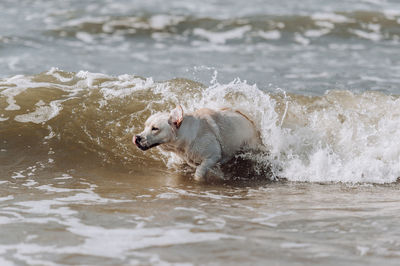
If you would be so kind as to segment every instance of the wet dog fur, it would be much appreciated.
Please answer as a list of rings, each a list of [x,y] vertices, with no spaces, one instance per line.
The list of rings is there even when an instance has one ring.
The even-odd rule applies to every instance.
[[[188,114],[184,114],[182,107],[178,106],[169,113],[158,113],[154,114],[147,119],[143,132],[133,137],[133,141],[140,150],[146,150],[158,146],[165,151],[173,152],[180,156],[185,162],[196,169],[194,177],[196,181],[201,181],[205,180],[207,173],[213,168],[230,160],[238,152],[242,150],[255,149],[260,143],[259,136],[254,124],[246,115],[239,111],[228,108],[224,108],[219,110],[204,108]]]

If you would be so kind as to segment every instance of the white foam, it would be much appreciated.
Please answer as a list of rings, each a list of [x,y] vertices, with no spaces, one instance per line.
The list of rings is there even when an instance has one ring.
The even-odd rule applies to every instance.
[[[31,179],[28,180],[25,180],[28,182],[21,184],[24,186],[30,187],[35,185],[39,183]]]
[[[13,98],[26,90],[26,89],[31,88],[35,88],[46,87],[50,84],[43,82],[33,82],[30,77],[22,75],[17,75],[10,78],[4,79],[1,80],[3,84],[7,84],[8,88],[0,92],[0,95],[6,96],[8,105],[5,109],[5,110],[9,111],[20,110],[20,106],[17,105],[15,99]],[[55,87],[60,88],[60,87],[54,84],[51,86]],[[12,85],[14,86],[10,86],[10,84]]]
[[[180,211],[196,212],[198,212],[202,213],[204,212],[195,208],[181,207],[176,207],[173,209]]]
[[[82,79],[81,82],[78,82],[75,87],[91,87],[93,86],[93,82],[98,79],[107,79],[111,77],[101,73],[94,73],[86,71],[84,71],[80,70],[75,76]]]
[[[42,186],[37,186],[36,189],[42,190],[48,192],[64,193],[78,191],[82,191],[84,192],[89,190],[85,189],[80,189],[62,188],[58,188],[51,185],[40,185]]]
[[[33,112],[25,114],[15,116],[14,120],[18,122],[20,122],[25,123],[30,122],[38,124],[43,123],[50,120],[59,114],[62,109],[61,102],[63,101],[53,101],[48,105],[44,105],[43,107],[43,102],[39,102],[36,104],[37,108]]]
[[[184,20],[184,18],[182,17],[166,15],[153,15],[149,20],[149,24],[151,27],[151,28],[159,30],[166,28],[168,26],[174,25]]]
[[[84,32],[77,32],[76,34],[76,38],[86,43],[92,43],[94,42],[94,38],[91,34]]]
[[[311,16],[311,18],[314,20],[328,21],[336,23],[349,23],[355,21],[342,15],[337,14],[333,13],[316,13]]]
[[[5,197],[0,197],[0,203],[2,201],[6,201],[14,199],[14,196],[13,195],[9,195]]]
[[[320,29],[316,30],[308,30],[303,34],[307,37],[318,37],[328,34],[330,31],[330,29]]]
[[[74,247],[70,247],[62,248],[64,252],[73,252],[77,250],[85,254],[112,257],[124,257],[128,251],[154,247],[161,247],[213,241],[217,241],[223,239],[243,239],[240,237],[219,233],[209,232],[192,232],[191,227],[186,225],[176,226],[172,228],[165,227],[130,229],[110,229],[94,226],[88,226],[80,223],[79,225],[70,227],[68,230],[75,234],[83,236],[85,240],[84,244]],[[109,245],[106,243],[113,243],[113,245]]]
[[[62,174],[62,176],[60,177],[56,177],[53,179],[58,180],[63,180],[70,179],[74,178],[70,175],[66,174]]]
[[[298,43],[304,45],[305,45],[305,46],[310,44],[310,40],[307,38],[306,38],[301,34],[296,32],[294,35],[294,40]]]
[[[184,20],[184,17],[180,16],[175,16],[162,14],[158,14],[150,17],[147,21],[141,18],[137,17],[131,17],[114,19],[108,20],[110,19],[101,19],[100,23],[104,23],[102,28],[104,32],[110,33],[114,32],[119,33],[124,33],[133,34],[139,29],[143,29],[147,30],[151,29],[158,30],[162,30],[169,26],[172,26],[177,24]],[[122,26],[128,29],[117,30],[115,29]],[[78,21],[78,24],[84,23],[87,21]]]
[[[179,195],[175,193],[162,193],[158,195],[157,194],[157,198],[164,199],[174,199],[179,198]]]
[[[15,100],[14,97],[16,96],[26,89],[25,87],[15,86],[17,87],[12,87],[1,91],[1,94],[7,97],[7,101],[8,105],[4,110],[11,111],[20,109],[20,106],[17,105]],[[19,76],[15,76],[5,81],[7,82],[4,83],[9,83],[14,84],[13,81],[23,77],[22,75],[17,75]]]
[[[336,26],[332,23],[327,21],[316,21],[315,24],[316,25],[320,27],[330,29],[332,29]]]
[[[1,95],[5,96],[8,106],[4,109],[8,111],[20,110],[22,108],[16,104],[15,97],[25,91],[29,88],[31,89],[44,87],[48,87],[50,83],[32,81],[32,77],[28,76],[18,75],[1,81],[6,84],[10,84],[14,85],[0,92]],[[14,119],[15,121],[24,123],[29,122],[37,123],[37,124],[46,122],[58,115],[62,109],[61,103],[67,100],[59,100],[53,101],[46,105],[41,99],[36,104],[35,111],[28,113],[15,116]],[[79,91],[75,88],[71,88],[67,86],[63,86],[52,84],[52,87],[70,92],[70,97]],[[50,74],[55,73],[56,69],[51,69],[49,72]]]
[[[20,171],[18,172],[14,172],[12,176],[10,176],[14,179],[23,178],[25,178],[25,175],[21,174],[25,171]]]
[[[45,74],[50,75],[54,77],[58,80],[62,82],[68,82],[72,80],[73,78],[74,77],[68,78],[61,76],[58,72],[61,70],[57,69],[59,68],[53,67]]]
[[[361,257],[362,256],[363,256],[367,254],[370,249],[369,247],[361,246],[357,246],[356,249],[357,247],[357,251],[359,251]]]
[[[258,89],[256,85],[250,85],[239,80],[226,84],[217,83],[201,91],[200,95],[191,95],[187,97],[179,97],[186,113],[204,107],[216,108],[223,107],[230,107],[241,110],[250,116],[254,120],[260,131],[262,140],[268,153],[254,158],[262,164],[268,162],[272,164],[273,170],[278,176],[294,181],[321,182],[348,182],[352,183],[361,182],[384,183],[395,182],[400,175],[400,139],[395,137],[400,130],[400,99],[381,94],[367,93],[360,95],[355,95],[349,92],[332,92],[322,97],[317,101],[306,102],[301,104],[288,96],[286,101],[287,109],[287,116],[282,120],[282,113],[276,112],[277,102],[266,93]],[[175,102],[177,96],[171,91],[165,90],[165,100]],[[206,196],[220,197],[214,194]],[[191,193],[185,190],[186,195]]]
[[[383,37],[380,33],[374,32],[368,32],[360,30],[354,29],[349,29],[349,31],[353,33],[359,37],[366,39],[368,39],[374,41],[380,41]]]
[[[65,23],[63,23],[62,27],[71,27],[78,26],[85,23],[92,23],[99,24],[104,22],[108,19],[105,17],[85,17],[81,18],[67,20]]]
[[[43,185],[34,188],[56,195],[64,193],[68,194],[68,196],[55,198],[48,200],[39,200],[15,202],[13,207],[6,207],[2,209],[5,211],[9,211],[16,215],[20,212],[32,214],[46,215],[45,219],[41,217],[37,218],[24,218],[24,222],[39,223],[44,224],[53,221],[61,223],[65,220],[72,219],[74,220],[73,216],[77,214],[77,212],[64,205],[68,205],[71,203],[78,203],[84,205],[103,204],[114,203],[133,202],[130,200],[121,200],[106,198],[100,196],[94,192],[94,186],[90,184],[88,189],[80,189],[58,188],[51,185]],[[70,225],[69,221],[65,223]],[[60,221],[59,218],[63,218]],[[72,194],[74,192],[78,193]],[[15,219],[20,219],[19,217]]]
[[[36,244],[26,243],[21,243],[17,244],[5,245],[0,245],[0,252],[4,252],[12,250],[16,251],[12,256],[14,259],[14,261],[18,261],[18,264],[34,265],[38,265],[53,266],[57,264],[45,259],[39,259],[44,256],[37,256],[37,254],[44,254],[48,252],[52,253],[57,254],[57,249],[52,246],[45,245],[45,246],[40,245]],[[5,260],[6,263],[0,265],[16,265],[15,263],[7,264],[8,261]]]
[[[150,78],[144,79],[127,75],[119,76],[117,81],[112,81],[103,83],[104,89],[103,87],[100,91],[103,95],[105,99],[109,100],[117,97],[122,98],[132,95],[133,92],[150,88],[154,85],[154,81]]]
[[[293,212],[289,211],[290,212],[285,212],[267,213],[263,213],[262,216],[250,219],[250,222],[257,223],[263,225],[265,225],[271,227],[276,227],[279,225],[276,223],[270,221],[277,217],[284,216],[294,214]]]
[[[132,34],[136,32],[135,28],[142,28],[147,29],[148,25],[145,23],[141,22],[138,18],[134,17],[128,17],[130,18],[126,18],[118,20],[104,21],[104,23],[102,27],[102,31],[110,33],[113,32],[116,27],[122,26],[130,28],[126,31]]]
[[[281,34],[280,31],[276,30],[273,30],[269,31],[258,31],[259,36],[265,39],[272,40],[277,40],[281,38]]]
[[[280,244],[281,248],[290,249],[297,248],[301,248],[310,247],[311,245],[307,243],[301,243],[289,242],[285,242],[285,243]]]
[[[152,198],[152,196],[151,195],[143,194],[145,195],[139,195],[135,197],[137,198]]]
[[[247,25],[240,27],[230,30],[223,32],[212,32],[201,28],[197,28],[193,30],[193,34],[202,37],[206,39],[210,42],[216,44],[222,44],[226,43],[227,40],[243,38],[244,34],[249,31],[250,31],[252,27],[248,25]]]
[[[63,204],[55,200],[37,200],[33,201],[28,201],[18,202],[14,203],[15,205],[25,207],[23,208],[6,208],[9,210],[16,210],[25,213],[45,215],[47,216],[50,215],[57,215],[61,217],[68,217],[68,216],[76,214],[77,212],[67,207],[60,207],[54,208],[52,207],[58,205]],[[46,217],[42,222],[47,223]]]

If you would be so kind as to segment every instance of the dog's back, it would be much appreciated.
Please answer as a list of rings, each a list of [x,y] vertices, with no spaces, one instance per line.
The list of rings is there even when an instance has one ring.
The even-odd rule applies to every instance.
[[[201,119],[205,119],[221,145],[222,153],[222,157],[228,160],[232,156],[239,150],[243,148],[255,148],[259,142],[259,138],[254,123],[245,115],[239,111],[237,111],[227,108],[222,109],[218,111],[206,108],[202,108],[193,113],[193,116]]]

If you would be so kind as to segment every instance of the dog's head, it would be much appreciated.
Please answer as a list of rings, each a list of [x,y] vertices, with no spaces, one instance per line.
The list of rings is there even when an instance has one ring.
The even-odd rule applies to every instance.
[[[181,106],[178,106],[168,114],[169,113],[156,113],[149,117],[145,123],[145,129],[139,134],[133,137],[133,141],[136,145],[136,146],[142,150],[146,150],[159,145],[162,144],[171,142],[175,140],[177,131],[179,128],[183,120],[183,111]]]

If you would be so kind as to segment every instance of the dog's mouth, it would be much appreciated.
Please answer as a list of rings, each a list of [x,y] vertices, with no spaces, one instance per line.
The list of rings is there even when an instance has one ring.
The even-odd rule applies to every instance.
[[[149,146],[145,146],[141,144],[138,140],[139,139],[135,139],[135,143],[137,147],[143,151],[145,151],[149,149],[157,146],[161,144],[162,143],[156,143]]]

